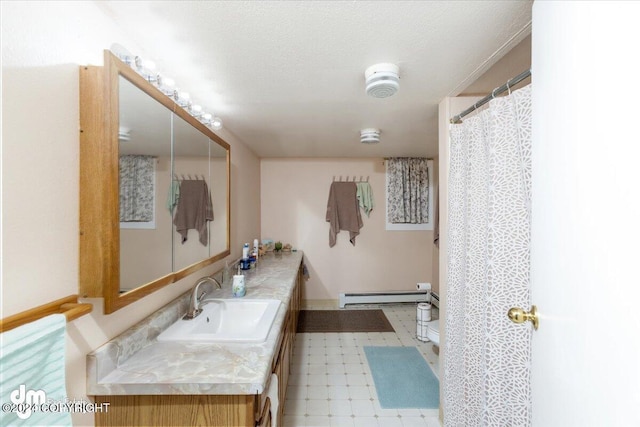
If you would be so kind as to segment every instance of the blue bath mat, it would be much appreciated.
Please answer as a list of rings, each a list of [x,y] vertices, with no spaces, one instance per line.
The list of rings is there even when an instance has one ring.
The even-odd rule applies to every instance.
[[[404,408],[439,408],[439,382],[426,362],[416,347],[399,347],[365,346],[364,349],[373,377],[377,393],[381,407],[385,409]]]

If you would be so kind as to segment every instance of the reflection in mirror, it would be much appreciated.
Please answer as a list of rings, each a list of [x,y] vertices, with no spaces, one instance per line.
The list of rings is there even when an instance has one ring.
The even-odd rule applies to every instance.
[[[171,214],[167,207],[167,196],[171,178],[171,111],[120,75],[119,80],[119,142],[120,260],[120,292],[128,291],[172,272],[171,245]]]
[[[203,134],[177,115],[173,115],[174,143],[174,157],[173,170],[177,193],[173,224],[173,236],[174,270],[179,270],[209,257],[210,226],[216,218],[216,213],[212,205],[211,179],[208,161],[209,151],[209,138]]]
[[[180,270],[227,249],[227,179],[226,150],[211,140],[205,135],[178,116],[173,115],[174,149],[173,176],[179,190],[174,215],[173,239],[174,271]]]
[[[173,142],[173,178],[178,191],[177,200],[173,214],[173,266],[178,278],[184,273],[191,272],[204,266],[203,262],[229,253],[229,147],[224,141],[210,139],[218,137],[191,117],[187,119],[197,122],[197,127],[178,112],[172,116]]]

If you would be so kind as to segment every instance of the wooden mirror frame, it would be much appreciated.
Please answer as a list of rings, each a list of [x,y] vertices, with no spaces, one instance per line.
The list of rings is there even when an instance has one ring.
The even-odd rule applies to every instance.
[[[193,273],[229,255],[230,251],[230,210],[231,172],[230,145],[226,142],[106,49],[104,55],[104,66],[80,66],[80,193],[79,292],[82,297],[104,297],[104,314],[109,314]],[[226,150],[227,180],[226,212],[227,222],[226,238],[227,242],[225,250],[199,262],[151,281],[125,293],[120,293],[120,253],[118,135],[119,131],[119,76],[123,77]]]

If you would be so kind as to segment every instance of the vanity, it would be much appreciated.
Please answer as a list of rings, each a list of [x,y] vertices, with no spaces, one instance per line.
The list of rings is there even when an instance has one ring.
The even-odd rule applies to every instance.
[[[135,425],[180,426],[202,425],[211,426],[272,426],[272,416],[277,414],[278,424],[282,422],[283,412],[293,346],[301,301],[301,291],[304,278],[302,264],[303,253],[299,251],[285,254],[269,254],[259,260],[257,267],[246,274],[247,295],[242,300],[257,299],[277,299],[281,302],[266,340],[259,343],[228,343],[162,342],[157,340],[158,335],[186,313],[191,292],[186,293],[87,356],[87,394],[97,403],[109,403],[108,412],[96,413],[95,420],[97,426],[131,426]],[[233,299],[229,285],[220,289],[210,290],[206,298]],[[279,401],[278,410],[272,409],[272,399]]]

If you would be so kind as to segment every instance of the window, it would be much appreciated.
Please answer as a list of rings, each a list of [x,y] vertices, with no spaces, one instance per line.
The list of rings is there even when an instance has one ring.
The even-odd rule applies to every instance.
[[[392,223],[389,218],[390,216],[390,205],[398,202],[392,202],[389,192],[390,185],[389,160],[386,160],[385,165],[387,170],[386,177],[385,191],[386,209],[386,231],[411,231],[434,230],[434,219],[435,215],[434,208],[434,190],[433,185],[434,181],[433,172],[433,160],[427,160],[428,192],[426,196],[428,213],[426,222],[416,223],[397,223],[399,222]]]

